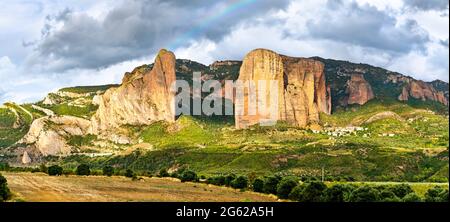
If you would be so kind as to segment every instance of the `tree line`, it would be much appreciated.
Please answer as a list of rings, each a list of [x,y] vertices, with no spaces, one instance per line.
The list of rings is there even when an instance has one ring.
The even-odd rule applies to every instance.
[[[234,174],[211,176],[212,177],[200,176],[194,171],[186,168],[182,168],[170,173],[165,169],[161,169],[156,176],[161,177],[171,177],[180,179],[181,182],[197,182],[220,186],[224,186],[242,190],[243,191],[247,190],[262,193],[276,195],[279,199],[283,199],[302,202],[449,202],[448,190],[438,186],[433,187],[427,190],[424,197],[420,197],[408,184],[382,185],[378,185],[347,183],[337,183],[327,186],[325,183],[314,178],[276,175],[261,177],[251,174],[247,176]],[[39,168],[34,168],[31,172],[44,172],[51,176],[59,176],[67,174],[73,174],[81,176],[100,175],[97,171],[93,172],[88,164],[79,164],[74,171],[65,171],[60,165],[53,165],[48,167],[42,163]],[[107,165],[102,168],[101,174],[107,176],[119,175],[137,180],[142,179],[133,170],[127,169],[124,171],[120,171],[111,166]],[[10,196],[10,192],[7,186],[6,179],[0,175],[0,200],[7,200]],[[145,176],[153,176],[150,173]]]

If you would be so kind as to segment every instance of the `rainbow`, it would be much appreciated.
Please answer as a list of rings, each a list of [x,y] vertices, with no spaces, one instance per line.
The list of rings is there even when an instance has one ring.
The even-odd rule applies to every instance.
[[[254,3],[258,0],[232,0],[232,3],[228,5],[228,6],[218,13],[216,13],[212,16],[205,18],[202,22],[198,24],[188,31],[175,39],[170,45],[169,43],[168,49],[175,50],[179,47],[197,36],[205,31],[217,21],[226,16],[229,16],[243,8],[245,8]]]

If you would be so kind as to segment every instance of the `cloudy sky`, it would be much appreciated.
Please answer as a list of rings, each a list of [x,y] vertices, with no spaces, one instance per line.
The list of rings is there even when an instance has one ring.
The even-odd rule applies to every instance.
[[[216,60],[242,59],[247,52],[255,48],[269,48],[283,54],[305,57],[318,56],[372,64],[428,81],[439,79],[449,82],[449,0],[245,0],[221,0],[217,1],[203,0],[114,0],[2,0],[0,12],[0,103],[7,101],[24,102],[37,101],[49,92],[67,86],[119,83],[124,73],[139,65],[152,62],[155,54],[161,47],[175,51],[177,58],[186,58],[208,64]]]

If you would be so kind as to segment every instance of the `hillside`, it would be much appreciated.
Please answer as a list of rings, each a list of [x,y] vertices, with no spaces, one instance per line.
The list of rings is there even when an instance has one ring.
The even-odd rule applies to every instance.
[[[323,70],[331,97],[331,113],[318,113],[319,123],[298,128],[287,121],[279,121],[275,127],[250,126],[245,129],[236,129],[234,116],[180,116],[174,121],[153,120],[151,124],[121,124],[117,129],[94,134],[86,123],[98,114],[99,103],[106,98],[128,98],[130,94],[123,94],[137,89],[135,84],[154,84],[153,80],[145,79],[146,74],[155,68],[154,64],[143,65],[126,74],[121,85],[113,85],[65,88],[50,94],[38,103],[20,105],[9,103],[0,108],[0,160],[17,165],[24,165],[22,158],[25,152],[35,161],[30,164],[36,165],[42,162],[62,164],[65,168],[74,168],[80,163],[88,163],[95,169],[100,169],[105,165],[112,165],[120,169],[130,168],[138,172],[148,172],[155,173],[164,168],[174,171],[184,166],[206,175],[223,174],[227,173],[268,175],[277,173],[307,176],[320,176],[324,168],[326,176],[344,180],[377,181],[430,181],[443,182],[448,181],[448,101],[448,83],[437,81],[427,83],[374,66],[320,58],[299,59],[280,56],[282,62],[289,70],[298,62],[313,60],[323,63]],[[176,79],[185,79],[192,84],[191,76],[195,70],[203,73],[202,79],[232,80],[240,78],[241,61],[222,61],[207,65],[184,59],[176,59],[174,68]],[[164,103],[152,97],[148,97],[152,104],[126,103],[131,99],[125,99],[122,103],[110,105],[103,103],[104,109],[136,110],[154,109]],[[134,113],[130,121],[142,121],[142,113]],[[21,139],[28,133],[32,123],[35,136],[26,136],[27,140]],[[126,121],[118,116],[104,115],[105,119],[116,118],[117,122]],[[162,74],[169,67],[162,66]],[[42,153],[54,153],[54,155],[42,155]],[[108,97],[103,96],[109,89]]]

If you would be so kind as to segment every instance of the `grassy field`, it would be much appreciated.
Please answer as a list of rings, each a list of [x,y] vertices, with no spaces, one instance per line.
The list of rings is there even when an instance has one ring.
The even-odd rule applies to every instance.
[[[120,169],[131,169],[137,172],[157,173],[160,169],[183,166],[207,176],[232,173],[243,175],[255,173],[260,176],[278,173],[301,176],[321,176],[321,169],[325,168],[325,176],[335,177],[335,181],[345,177],[352,177],[357,181],[379,181],[444,182],[448,181],[448,117],[412,108],[406,104],[395,102],[384,104],[378,101],[373,101],[364,106],[355,106],[351,110],[323,116],[323,122],[329,126],[342,127],[350,125],[359,125],[368,129],[343,136],[331,136],[325,132],[315,133],[310,130],[295,128],[282,123],[274,127],[252,127],[247,130],[235,130],[231,120],[225,123],[189,116],[181,116],[174,124],[158,122],[148,126],[135,127],[129,125],[130,137],[136,141],[140,140],[149,145],[149,149],[136,149],[116,156],[92,158],[77,156],[70,156],[61,163],[64,167],[72,169],[80,163],[86,163],[95,169],[100,169],[105,165],[112,165]],[[388,112],[396,113],[380,119],[373,119],[376,114]],[[87,142],[89,138],[78,138]],[[383,136],[383,134],[391,134],[394,136]]]
[[[9,186],[14,196],[12,201],[49,202],[127,202],[132,201],[141,202],[210,202],[214,201],[225,202],[272,202],[278,200],[273,196],[249,192],[243,192],[234,189],[197,183],[182,183],[175,179],[165,178],[151,178],[145,177],[141,180],[133,181],[129,178],[122,177],[88,176],[50,176],[40,173],[22,173],[0,172],[6,177]]]

